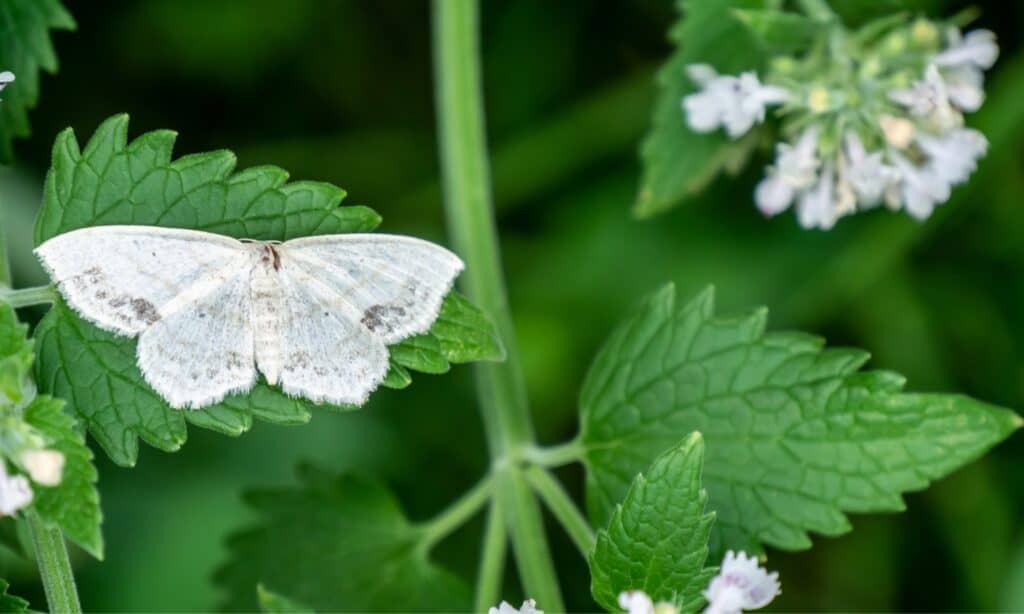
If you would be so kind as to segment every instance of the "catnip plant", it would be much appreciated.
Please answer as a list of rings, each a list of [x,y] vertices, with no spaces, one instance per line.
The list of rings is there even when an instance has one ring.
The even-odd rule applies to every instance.
[[[95,458],[85,436],[117,466],[135,467],[143,443],[170,454],[185,445],[190,427],[243,437],[256,422],[303,426],[315,413],[356,411],[384,387],[415,398],[418,380],[471,362],[488,455],[475,486],[432,515],[411,514],[382,478],[300,465],[292,485],[247,492],[251,524],[227,538],[228,557],[215,576],[230,609],[267,611],[467,611],[520,614],[566,611],[566,590],[544,520],[548,513],[587,566],[593,605],[630,614],[733,613],[762,609],[802,577],[782,577],[771,565],[774,551],[798,551],[853,530],[847,514],[904,511],[903,493],[921,490],[981,456],[1020,427],[1022,419],[1011,410],[958,394],[906,392],[903,375],[866,368],[866,351],[829,345],[810,333],[769,331],[767,309],[720,315],[712,287],[691,295],[670,282],[655,288],[608,334],[579,387],[577,434],[560,444],[541,444],[534,424],[502,265],[485,128],[479,5],[469,0],[432,1],[433,84],[448,248],[424,240],[376,232],[384,220],[369,206],[343,204],[347,192],[333,184],[297,179],[276,165],[244,168],[229,150],[175,155],[176,132],[160,129],[131,137],[128,115],[113,115],[84,138],[70,128],[56,136],[32,239],[51,284],[13,290],[6,251],[0,265],[0,506],[2,544],[34,556],[52,612],[83,612],[66,539],[101,561],[105,551]],[[643,175],[635,211],[641,218],[677,206],[724,170],[736,172],[764,149],[775,156],[752,193],[755,205],[769,217],[793,207],[803,229],[830,229],[844,216],[884,205],[924,223],[971,176],[989,146],[986,135],[964,123],[985,101],[984,74],[1000,53],[991,31],[967,28],[965,15],[944,21],[902,12],[849,27],[824,1],[682,0],[671,38],[679,47],[661,72],[652,125],[642,149]],[[28,136],[27,112],[39,98],[39,72],[57,69],[49,30],[75,27],[59,0],[0,0],[0,161],[12,160],[12,138]],[[442,549],[482,516],[474,574],[448,563]],[[0,611],[28,611],[29,604],[0,580]],[[561,469],[577,464],[584,468],[583,501],[576,501]],[[48,311],[30,331],[16,310],[40,306]]]

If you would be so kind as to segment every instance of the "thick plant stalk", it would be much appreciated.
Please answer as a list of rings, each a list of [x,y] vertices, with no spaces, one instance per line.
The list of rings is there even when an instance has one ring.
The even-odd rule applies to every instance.
[[[47,527],[36,511],[30,508],[26,514],[36,553],[36,557],[50,612],[66,614],[78,614],[82,612],[76,585],[62,533],[59,529]]]
[[[486,148],[480,72],[478,13],[477,0],[433,0],[433,36],[436,105],[438,118],[443,192],[448,227],[455,249],[468,265],[461,279],[462,290],[492,317],[509,353],[504,363],[482,363],[475,367],[481,411],[492,459],[495,503],[500,506],[525,592],[547,611],[564,611],[537,500],[516,461],[520,451],[535,444],[522,373],[520,368],[499,253]]]

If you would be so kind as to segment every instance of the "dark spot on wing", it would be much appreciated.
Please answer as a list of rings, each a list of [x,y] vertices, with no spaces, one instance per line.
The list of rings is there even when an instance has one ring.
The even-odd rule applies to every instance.
[[[360,321],[368,330],[376,332],[382,328],[386,332],[391,330],[392,326],[388,320],[394,318],[400,318],[405,316],[406,312],[405,308],[401,306],[391,305],[382,305],[378,304],[372,306],[365,311]]]
[[[135,298],[130,300],[131,307],[137,318],[149,324],[152,324],[161,318],[155,306],[147,300],[140,298]]]

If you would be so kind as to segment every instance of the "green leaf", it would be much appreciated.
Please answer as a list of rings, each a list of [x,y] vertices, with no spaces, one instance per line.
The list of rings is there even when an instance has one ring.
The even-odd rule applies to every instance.
[[[722,170],[741,166],[756,142],[756,131],[739,141],[732,141],[721,131],[699,135],[688,128],[681,106],[682,98],[696,90],[695,86],[686,74],[686,66],[695,63],[709,63],[722,73],[734,74],[757,68],[763,59],[763,52],[751,33],[732,13],[737,9],[757,9],[765,7],[763,0],[677,0],[683,16],[670,30],[669,39],[677,45],[677,50],[658,74],[659,92],[653,114],[652,125],[641,147],[643,170],[640,191],[634,211],[637,216],[647,217],[675,206],[686,197],[702,189]]]
[[[505,348],[501,342],[493,323],[485,313],[460,294],[453,291],[446,297],[437,320],[429,333],[438,339],[443,353],[448,361],[454,363],[465,363],[473,361],[501,361],[505,359]]]
[[[756,552],[763,543],[788,550],[810,547],[809,530],[831,536],[847,532],[851,527],[843,512],[899,511],[905,508],[899,493],[918,490],[981,455],[1021,425],[1021,418],[1012,412],[959,395],[902,393],[903,377],[889,372],[858,372],[869,356],[860,350],[824,349],[822,339],[799,333],[765,333],[766,310],[744,317],[715,317],[711,290],[680,306],[671,284],[653,295],[638,313],[621,325],[601,350],[586,379],[581,396],[582,427],[589,511],[599,526],[607,522],[617,502],[623,499],[633,476],[688,433],[700,430],[707,442],[704,483],[717,516],[712,544],[716,554],[726,547]]]
[[[735,10],[734,14],[742,24],[746,26],[764,51],[775,54],[789,54],[805,50],[812,44],[816,37],[824,31],[823,24],[799,13],[771,10]]]
[[[13,157],[12,142],[14,138],[29,136],[28,110],[37,104],[40,88],[40,69],[52,73],[56,72],[58,62],[50,37],[50,29],[75,29],[74,21],[58,0],[0,0],[0,71],[9,70],[16,74],[16,80],[5,88],[0,99],[0,163],[9,163]]]
[[[616,507],[607,529],[598,532],[596,547],[590,558],[593,597],[609,611],[619,611],[618,594],[630,590],[642,590],[656,602],[671,602],[682,612],[697,611],[704,602],[702,593],[717,570],[703,567],[708,555],[708,543],[714,516],[704,512],[708,496],[701,486],[704,446],[700,433],[694,433],[677,446],[670,449],[655,460],[646,474],[637,475],[629,489],[622,504]]]
[[[18,407],[27,401],[34,394],[35,389],[30,376],[33,358],[33,347],[27,336],[27,326],[18,322],[14,309],[6,304],[0,304],[0,408]]]
[[[266,165],[234,173],[235,155],[225,150],[171,158],[176,134],[168,130],[149,132],[128,143],[128,117],[120,114],[104,122],[82,150],[70,128],[57,137],[34,237],[37,245],[58,234],[88,226],[106,224],[140,224],[199,229],[244,238],[285,240],[307,235],[373,231],[381,220],[373,210],[360,206],[339,206],[346,192],[328,183],[305,181],[288,183],[287,171]],[[139,438],[164,451],[177,451],[186,441],[186,423],[235,436],[250,430],[254,418],[278,424],[300,424],[309,421],[312,404],[288,396],[260,382],[248,395],[235,395],[216,405],[196,411],[175,411],[145,383],[135,363],[135,340],[114,335],[84,321],[60,299],[36,328],[37,380],[44,391],[64,399],[115,463],[129,467],[136,462]],[[392,372],[386,385],[400,388],[412,380],[405,367],[435,374],[448,371],[450,362],[491,359],[499,354],[493,325],[474,307],[453,293],[447,297],[435,330],[393,346]]]
[[[296,614],[312,612],[312,609],[297,603],[281,595],[275,593],[265,588],[264,584],[257,584],[257,598],[261,612],[273,614]]]
[[[33,505],[44,521],[63,530],[64,534],[98,559],[103,559],[103,540],[101,530],[102,516],[96,484],[98,477],[97,471],[92,461],[93,455],[85,443],[84,435],[75,429],[75,419],[61,410],[64,404],[61,400],[39,395],[25,410],[24,420],[47,438],[49,448],[61,451],[66,459],[60,484],[54,487],[33,484],[34,495]]]
[[[6,580],[0,579],[0,613],[15,613],[19,614],[29,612],[29,601],[16,596],[8,594],[9,583]]]
[[[300,488],[250,492],[245,499],[261,516],[260,524],[229,538],[230,561],[216,573],[216,582],[230,591],[228,609],[255,610],[253,585],[265,581],[271,588],[319,611],[470,611],[469,588],[460,578],[431,562],[420,545],[423,530],[407,521],[394,497],[379,483],[349,476],[336,477],[307,467],[299,468]]]

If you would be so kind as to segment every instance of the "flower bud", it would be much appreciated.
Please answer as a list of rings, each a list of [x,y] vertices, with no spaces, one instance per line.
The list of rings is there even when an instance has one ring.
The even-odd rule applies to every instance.
[[[48,449],[40,449],[27,451],[21,454],[20,459],[21,463],[34,482],[44,486],[57,486],[61,481],[65,458],[61,452]]]

